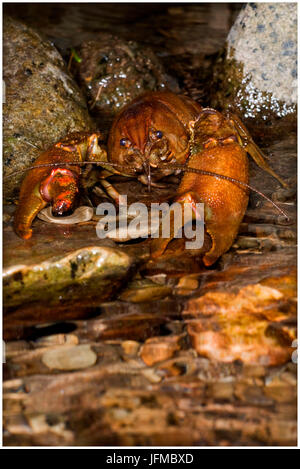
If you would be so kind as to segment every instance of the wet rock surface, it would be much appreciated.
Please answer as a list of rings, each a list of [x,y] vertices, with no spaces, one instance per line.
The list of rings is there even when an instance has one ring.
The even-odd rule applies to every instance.
[[[133,263],[133,259],[116,249],[94,246],[86,246],[83,248],[69,252],[64,255],[51,257],[51,250],[48,254],[46,261],[37,263],[28,263],[24,265],[15,265],[3,271],[4,295],[4,301],[7,308],[23,306],[29,303],[44,302],[52,306],[81,301],[87,293],[91,297],[100,301],[109,299],[119,286],[121,281],[127,276]],[[34,262],[34,256],[31,256],[31,262]]]
[[[296,365],[291,363],[278,367],[269,368],[261,365],[246,365],[239,361],[224,364],[195,355],[192,350],[167,345],[179,343],[175,334],[152,344],[155,354],[133,348],[130,354],[126,353],[127,340],[118,339],[102,340],[89,334],[89,345],[82,345],[77,347],[90,347],[97,359],[94,365],[85,357],[80,370],[66,371],[69,365],[70,347],[63,344],[57,346],[58,336],[52,336],[54,346],[49,343],[28,342],[7,344],[7,373],[3,392],[4,404],[5,444],[52,445],[173,445],[289,445],[295,445],[296,423],[294,419],[296,402]],[[50,368],[44,364],[46,354],[60,355],[59,363],[50,361]],[[78,329],[76,333],[81,344],[87,343],[82,330]],[[58,374],[57,365],[61,370]]]
[[[51,301],[22,304],[7,308],[4,324],[6,359],[4,370],[4,445],[127,445],[208,446],[295,445],[297,437],[296,413],[297,409],[296,320],[296,138],[282,124],[283,139],[273,135],[271,146],[267,134],[261,133],[262,147],[273,168],[290,186],[283,190],[277,181],[250,162],[250,183],[275,201],[291,216],[289,223],[279,217],[275,209],[257,194],[251,193],[248,208],[234,245],[215,265],[208,269],[203,267],[200,253],[186,252],[180,239],[171,244],[167,253],[156,261],[149,258],[149,240],[115,244],[112,240],[99,240],[96,235],[96,219],[74,225],[57,225],[36,219],[33,224],[33,238],[25,243],[13,233],[11,223],[13,206],[4,206],[4,261],[6,269],[13,269],[18,265],[39,265],[49,262],[49,253],[63,259],[76,251],[85,251],[91,245],[99,252],[117,251],[122,260],[133,259],[130,270],[124,269],[117,288],[112,278],[102,291],[92,276],[87,281],[90,288],[83,288],[77,300],[70,304],[51,306]],[[199,75],[199,63],[205,68],[205,53],[215,53],[224,43],[229,27],[231,13],[223,4],[218,11],[201,4],[198,10],[196,5],[169,8],[168,14],[156,11],[161,32],[143,18],[132,32],[120,20],[117,27],[131,40],[133,34],[145,36],[145,20],[151,34],[144,40],[153,42],[154,49],[167,48],[166,62],[172,57],[185,94],[204,97]],[[128,194],[128,203],[143,200],[148,206],[153,196],[157,201],[173,196],[175,185],[148,193],[147,188],[135,181],[119,181],[115,184],[119,192]],[[62,39],[71,35],[73,27],[82,28],[82,7],[78,6],[71,23],[69,14],[64,29],[58,14],[52,25],[42,16],[46,29],[57,35],[60,27]],[[103,28],[109,28],[108,16],[104,16]],[[87,27],[85,39],[91,40],[91,30]],[[107,295],[107,300],[97,298],[97,293]],[[113,23],[119,22],[117,12]]]
[[[279,288],[271,288],[263,282],[241,288],[237,294],[221,292],[208,293],[201,297],[188,302],[186,309],[186,314],[196,318],[189,321],[188,330],[193,346],[199,355],[222,362],[232,362],[239,359],[246,364],[258,364],[271,366],[287,362],[292,354],[291,345],[296,338],[294,327],[288,328],[286,322],[286,315],[282,311],[282,302],[287,302],[289,308],[292,313],[293,305],[297,286],[292,284],[289,292],[290,298],[287,294],[285,282],[291,282],[291,277],[274,279],[279,284]],[[292,314],[288,318],[293,321]],[[296,321],[296,309],[294,318]]]
[[[133,280],[114,293],[114,301],[98,302],[84,296],[82,305],[74,303],[71,309],[24,306],[8,312],[4,325],[4,335],[7,339],[4,390],[4,441],[6,445],[216,445],[296,445],[296,388],[297,365],[293,362],[296,351],[295,333],[296,327],[296,224],[283,225],[268,202],[263,201],[254,194],[234,245],[213,268],[204,269],[200,259],[175,245],[168,254],[155,261],[149,259],[149,241],[136,244],[119,244],[117,248],[141,262]],[[264,149],[274,157],[276,171],[285,176],[291,188],[283,193],[278,183],[251,164],[251,178],[256,187],[281,200],[280,204],[295,221],[294,166],[296,162],[294,137]],[[36,220],[30,247],[41,262],[46,258],[50,242],[57,252],[70,250],[75,245],[84,248],[89,240],[96,244],[95,222],[69,226],[55,225]],[[7,265],[24,262],[28,255],[28,245],[16,237],[8,220],[4,232],[4,251]],[[143,186],[138,196],[136,184],[129,200],[143,197]],[[128,187],[132,187],[132,182],[118,182],[119,189]],[[108,240],[100,242],[111,246],[115,243]]]
[[[88,113],[85,101],[79,88],[68,73],[63,60],[55,47],[35,30],[9,17],[5,17],[3,43],[4,60],[3,67],[5,87],[5,102],[3,108],[3,133],[4,145],[3,149],[4,177],[8,176],[17,171],[29,167],[39,154],[71,131],[89,130],[93,125]],[[4,180],[4,198],[12,201],[18,197],[20,183],[24,177],[24,172]]]

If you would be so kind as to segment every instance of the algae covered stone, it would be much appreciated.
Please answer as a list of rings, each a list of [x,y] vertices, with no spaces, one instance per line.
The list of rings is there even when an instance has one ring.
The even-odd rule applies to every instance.
[[[3,32],[3,66],[4,88],[3,123],[3,151],[4,177],[30,166],[40,153],[58,141],[69,132],[85,130],[89,130],[92,126],[84,98],[79,88],[69,74],[62,58],[54,46],[37,32],[24,24],[9,17],[5,17]],[[25,175],[21,173],[4,180],[4,195],[6,200],[13,200],[18,197],[20,184]]]
[[[125,105],[142,93],[152,90],[165,90],[166,87],[178,91],[176,81],[167,75],[161,63],[154,53],[148,48],[143,47],[134,41],[125,41],[109,34],[102,34],[97,40],[84,42],[77,51],[81,61],[76,65],[78,78],[88,98],[89,106],[93,113],[108,117],[112,117]]]
[[[42,262],[30,265],[17,265],[6,268],[3,273],[3,289],[4,303],[7,308],[14,307],[30,303],[42,302],[48,305],[65,304],[77,302],[83,302],[89,299],[103,301],[111,298],[129,275],[134,262],[130,256],[118,249],[100,246],[88,246],[59,256],[53,257]]]

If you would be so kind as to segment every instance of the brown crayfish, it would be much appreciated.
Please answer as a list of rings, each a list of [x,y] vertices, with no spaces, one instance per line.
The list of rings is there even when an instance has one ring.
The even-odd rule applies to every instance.
[[[139,97],[123,108],[114,121],[109,134],[107,153],[100,141],[100,133],[84,133],[72,134],[43,153],[36,161],[22,183],[19,202],[14,218],[14,230],[21,238],[29,239],[32,233],[31,224],[37,213],[51,202],[53,214],[63,215],[71,211],[79,191],[79,180],[82,164],[98,163],[102,167],[99,180],[111,197],[118,203],[119,194],[105,178],[115,173],[136,178],[150,188],[164,177],[181,171],[184,173],[174,201],[181,203],[205,203],[205,226],[212,242],[209,252],[205,253],[203,261],[206,266],[212,265],[220,256],[230,248],[236,236],[248,204],[249,178],[247,153],[249,153],[258,165],[280,181],[282,185],[287,186],[267,164],[262,154],[243,125],[237,117],[232,115],[225,117],[214,109],[203,108],[197,103],[186,97],[167,92],[149,92]],[[152,240],[152,253],[154,257],[163,253],[171,239],[160,238]],[[280,208],[276,206],[279,211],[286,216]]]

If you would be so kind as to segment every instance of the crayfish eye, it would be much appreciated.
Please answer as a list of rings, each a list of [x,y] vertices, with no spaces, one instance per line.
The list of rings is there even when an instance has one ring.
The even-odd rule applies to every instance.
[[[157,139],[161,139],[163,136],[163,132],[159,130],[158,129],[155,133]]]
[[[131,143],[128,139],[124,138],[123,137],[120,141],[120,146],[123,146],[127,148],[131,145]]]

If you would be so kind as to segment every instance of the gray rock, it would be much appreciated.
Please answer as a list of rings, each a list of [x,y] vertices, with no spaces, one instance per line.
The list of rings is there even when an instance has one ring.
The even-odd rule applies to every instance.
[[[78,87],[68,73],[63,60],[59,53],[51,43],[43,39],[41,35],[25,25],[7,16],[4,21],[3,50],[4,61],[3,65],[5,93],[5,102],[3,108],[3,144],[4,177],[30,166],[39,155],[41,151],[49,147],[68,133],[74,131],[89,130],[92,125],[83,96]],[[13,177],[4,180],[4,195],[6,200],[12,200],[18,197],[20,183],[25,174],[18,174]]]
[[[277,117],[283,117],[294,112],[297,101],[297,3],[249,3],[242,10],[238,16],[228,36],[227,65],[226,79],[237,108],[243,113],[245,118],[261,117],[266,120],[271,113]]]
[[[219,59],[215,64],[211,90],[211,105],[222,110],[228,110],[240,116],[253,135],[261,133],[266,134],[271,138],[281,138],[289,131],[295,132],[296,128],[297,82],[296,72],[297,64],[297,6],[293,3],[247,3],[239,14],[228,36],[224,60]],[[284,117],[285,128],[279,124]]]
[[[239,14],[228,36],[228,47],[227,58],[230,58],[232,53],[235,60],[242,63],[245,76],[250,75],[254,87],[264,92],[272,93],[273,97],[289,105],[297,103],[297,3],[249,3]]]

